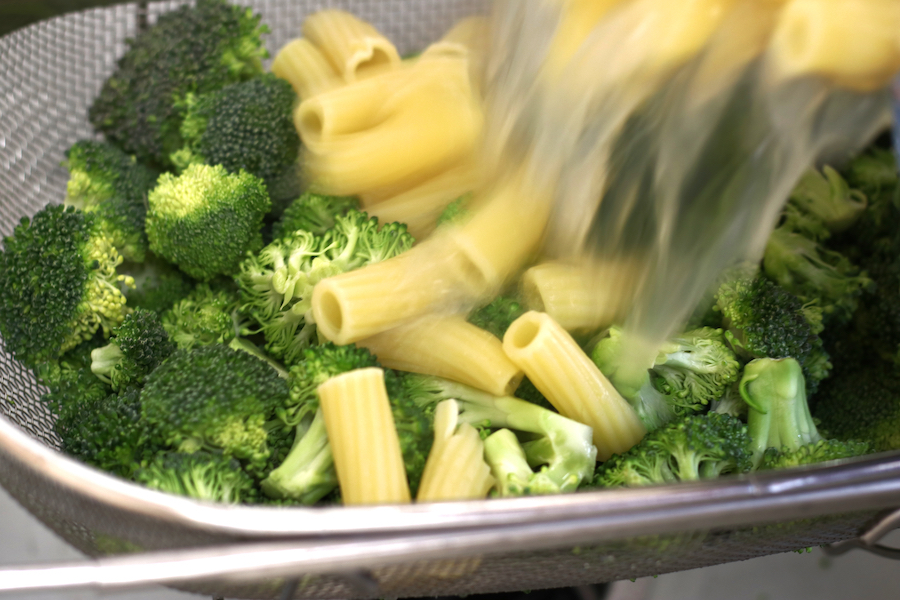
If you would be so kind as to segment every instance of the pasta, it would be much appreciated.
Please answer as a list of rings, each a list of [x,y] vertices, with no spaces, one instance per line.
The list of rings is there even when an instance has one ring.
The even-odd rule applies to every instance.
[[[336,10],[323,10],[309,16],[303,23],[302,30],[304,36],[317,46],[342,78],[349,83],[381,68],[396,66],[401,60],[394,45],[371,25],[344,11]]]
[[[492,334],[469,323],[461,315],[437,316],[432,315],[362,340],[356,344],[365,347],[376,355],[383,366],[398,370],[439,376],[466,384],[498,396],[512,395],[522,378],[522,371],[509,360],[503,350],[501,342]]]
[[[377,368],[367,368],[348,372],[329,379],[318,387],[318,393],[340,486],[343,502],[348,504],[401,503],[410,501],[410,493],[398,438],[384,381],[384,371]]]
[[[593,440],[598,452],[598,460],[607,460],[612,454],[624,452],[637,443],[646,433],[644,426],[632,407],[622,398],[612,385],[566,331],[545,314],[531,311],[516,320],[506,332],[503,342],[504,351],[561,414],[593,428]]]
[[[299,98],[304,99],[327,90],[334,85],[337,74],[319,50],[310,42],[303,38],[298,38],[285,45],[278,53],[272,63],[272,72],[277,76],[288,81],[293,87]]]
[[[423,473],[417,496],[417,501],[430,501],[484,498],[495,483],[490,470],[484,459],[484,443],[475,428],[465,423],[458,423],[459,408],[456,400],[447,400],[438,404],[435,410],[434,421],[434,443],[428,457]]]

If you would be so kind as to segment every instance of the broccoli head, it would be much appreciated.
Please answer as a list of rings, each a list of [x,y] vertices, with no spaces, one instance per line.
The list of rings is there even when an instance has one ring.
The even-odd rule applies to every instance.
[[[147,196],[160,173],[141,164],[118,148],[109,143],[85,140],[78,142],[68,149],[66,153],[69,178],[65,203],[96,214],[104,231],[123,258],[130,261],[143,262],[149,244],[144,230]]]
[[[128,311],[120,284],[133,285],[132,278],[116,273],[122,258],[104,233],[95,215],[78,210],[73,207],[47,206],[31,219],[23,218],[12,234],[3,240],[4,249],[0,254],[0,330],[6,349],[25,365],[33,368],[43,362],[54,360],[83,341],[91,339],[100,328],[106,336],[121,324]]]
[[[190,349],[196,346],[215,344],[227,344],[239,334],[240,325],[237,311],[239,300],[237,293],[222,286],[215,286],[205,283],[200,283],[191,292],[162,315],[162,325],[178,348]]]
[[[306,192],[290,204],[284,211],[279,219],[273,226],[273,238],[277,239],[289,236],[295,231],[305,231],[318,236],[323,234],[334,226],[336,217],[346,214],[350,209],[358,209],[359,201],[356,197],[330,196]]]
[[[560,486],[547,475],[546,467],[536,473],[529,464],[525,451],[514,433],[510,430],[503,428],[489,435],[484,441],[484,459],[489,466],[496,481],[495,490],[500,497],[551,494],[560,493]]]
[[[826,166],[820,171],[812,168],[804,174],[795,186],[789,199],[788,206],[799,211],[794,217],[797,221],[798,227],[792,228],[808,235],[819,241],[823,241],[832,233],[846,230],[862,215],[867,205],[867,198],[861,191],[851,189],[846,180],[833,168]]]
[[[89,110],[89,121],[109,140],[143,161],[151,161],[162,167],[170,167],[169,155],[184,146],[180,132],[183,116],[182,100],[190,93],[205,94],[262,73],[262,59],[267,56],[260,37],[269,30],[259,24],[260,18],[247,8],[233,5],[223,0],[198,0],[195,6],[185,6],[162,15],[155,24],[129,42],[129,47],[117,64],[116,70],[106,81]]]
[[[220,452],[247,462],[249,468],[260,468],[269,456],[267,423],[274,417],[275,408],[288,400],[288,385],[269,365],[248,353],[235,350],[223,345],[212,345],[185,350],[178,349],[148,376],[140,398],[144,420],[159,431],[166,444],[181,452],[190,453],[201,449]]]
[[[863,455],[869,452],[870,443],[852,440],[844,441],[829,439],[824,439],[814,443],[803,445],[793,450],[785,449],[768,448],[763,456],[759,469],[764,470],[787,468],[849,458]]]
[[[233,504],[251,502],[257,497],[253,478],[243,470],[239,462],[233,458],[210,452],[199,451],[194,453],[164,453],[158,455],[144,467],[135,472],[134,480],[148,487],[167,493],[191,497],[196,499]]]
[[[150,192],[146,228],[151,250],[156,254],[173,263],[189,275],[201,281],[208,281],[220,275],[231,275],[237,271],[247,252],[258,250],[262,245],[261,227],[263,218],[271,206],[265,186],[261,180],[245,172],[230,175],[223,166],[190,165],[181,175],[164,174],[159,178],[157,186]]]
[[[599,467],[594,479],[594,485],[602,487],[627,487],[711,478],[730,473],[741,473],[749,471],[752,465],[751,439],[746,426],[738,419],[729,415],[709,413],[704,415],[691,415],[683,417],[647,434],[643,440],[623,454],[613,456]]]
[[[180,131],[185,143],[183,148],[172,154],[171,160],[180,171],[195,163],[221,165],[231,173],[237,173],[243,170],[264,180],[271,194],[274,181],[288,173],[297,172],[297,160],[300,142],[292,117],[296,95],[290,83],[271,74],[266,74],[244,82],[235,83],[203,95],[188,94],[184,101],[186,112]]]
[[[178,268],[148,251],[143,263],[138,264],[132,263],[125,265],[124,270],[134,278],[135,284],[134,289],[126,289],[125,293],[128,305],[133,308],[142,307],[160,314],[167,310],[190,293],[196,285],[196,281]]]
[[[131,387],[141,387],[147,375],[151,372],[174,351],[175,347],[163,326],[157,313],[139,308],[126,316],[121,326],[115,330],[115,337],[110,343],[91,352],[91,371],[105,382],[110,384],[114,391],[121,391]]]
[[[502,295],[495,298],[488,304],[478,308],[469,314],[468,321],[476,326],[489,332],[501,340],[512,322],[525,313],[527,309],[516,296],[506,296]]]

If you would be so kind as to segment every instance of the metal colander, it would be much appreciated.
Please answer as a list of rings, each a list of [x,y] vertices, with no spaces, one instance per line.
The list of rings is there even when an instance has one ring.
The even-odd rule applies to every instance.
[[[219,506],[163,495],[100,473],[60,454],[52,416],[39,400],[42,390],[29,372],[0,350],[0,483],[21,505],[74,546],[95,560],[58,569],[0,569],[0,591],[70,586],[119,587],[155,581],[209,595],[246,598],[356,598],[454,595],[567,586],[660,574],[852,539],[870,530],[858,545],[879,549],[873,525],[900,503],[900,454],[877,455],[846,464],[657,488],[580,493],[566,496],[364,508],[288,508]],[[86,118],[87,108],[125,49],[125,39],[183,2],[162,2],[91,10],[46,21],[0,38],[0,236],[9,235],[20,218],[64,197],[67,172],[60,166],[64,150],[77,140],[94,136]],[[295,36],[306,13],[326,7],[345,8],[374,24],[396,42],[401,53],[419,49],[440,36],[458,18],[484,9],[484,0],[245,0],[273,30],[266,43],[273,51]]]

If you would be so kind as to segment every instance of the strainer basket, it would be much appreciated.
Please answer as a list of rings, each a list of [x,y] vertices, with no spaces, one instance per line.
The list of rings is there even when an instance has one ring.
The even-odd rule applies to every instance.
[[[42,391],[30,373],[0,349],[0,484],[26,509],[72,545],[96,560],[60,569],[0,569],[0,590],[72,586],[119,587],[154,581],[203,594],[233,598],[360,598],[454,595],[567,586],[645,576],[698,567],[864,537],[855,544],[891,554],[876,543],[900,502],[900,453],[880,454],[844,464],[657,488],[579,493],[565,496],[364,508],[227,507],[163,495],[100,473],[60,454],[52,416],[39,400]],[[161,2],[96,9],[52,19],[0,38],[0,237],[10,234],[19,219],[63,198],[67,175],[60,165],[64,151],[76,140],[95,136],[86,119],[87,108],[125,49],[125,40],[181,2]],[[423,47],[441,35],[457,18],[486,9],[484,0],[245,0],[272,29],[266,45],[274,51],[295,35],[305,14],[326,7],[344,8],[375,24],[397,43],[401,54]]]

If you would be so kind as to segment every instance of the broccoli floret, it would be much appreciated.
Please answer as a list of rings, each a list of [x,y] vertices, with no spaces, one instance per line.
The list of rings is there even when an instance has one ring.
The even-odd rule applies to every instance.
[[[691,415],[681,418],[647,434],[643,440],[623,454],[613,456],[599,467],[594,479],[594,485],[604,487],[635,486],[712,478],[731,473],[741,473],[749,471],[752,465],[751,439],[746,426],[738,419],[729,415],[710,413],[705,415]]]
[[[780,286],[795,295],[805,304],[814,304],[820,307],[824,317],[839,322],[847,321],[856,309],[859,296],[863,290],[871,285],[871,280],[839,252],[827,249],[820,243],[792,230],[786,224],[773,230],[767,243],[763,260],[764,273]]]
[[[607,337],[597,344],[592,353],[592,359],[626,400],[632,404],[648,430],[652,430],[680,416],[700,411],[723,395],[729,385],[737,380],[740,366],[734,354],[726,344],[721,330],[709,328],[696,329],[672,338],[662,345],[648,370],[631,375],[635,370],[621,368],[627,341],[626,335],[622,327],[612,326]]]
[[[54,360],[83,341],[91,339],[100,328],[106,336],[119,326],[127,313],[126,300],[120,289],[120,284],[133,285],[132,278],[116,273],[122,259],[104,232],[95,215],[79,211],[73,207],[47,206],[31,219],[23,218],[12,234],[3,240],[3,250],[0,254],[0,332],[7,350],[26,366],[34,368],[42,362]]]
[[[274,418],[275,408],[288,401],[288,384],[268,365],[247,353],[235,350],[223,345],[210,345],[187,350],[178,349],[148,376],[141,394],[142,414],[147,423],[155,427],[168,445],[177,451],[191,453],[198,450],[218,451],[248,463],[248,469],[259,469],[265,464],[270,452],[268,445],[268,422]]]
[[[452,201],[447,205],[438,217],[436,223],[438,227],[460,223],[467,218],[470,213],[469,204],[473,196],[472,193],[466,193]]]
[[[232,5],[224,0],[199,0],[195,7],[185,6],[162,15],[155,24],[129,42],[129,48],[118,62],[116,71],[107,79],[89,111],[89,121],[111,141],[143,161],[151,161],[168,168],[170,154],[184,145],[180,132],[183,115],[182,101],[188,93],[204,94],[220,89],[229,84],[249,79],[263,72],[261,60],[267,56],[260,37],[269,30],[259,24],[260,17],[253,14],[249,8]]]
[[[798,362],[790,358],[780,359],[757,359],[747,364],[740,385],[741,394],[748,406],[748,427],[753,443],[753,461],[755,467],[760,466],[768,451],[769,468],[779,465],[806,464],[820,460],[831,460],[866,453],[868,444],[823,439],[810,412],[803,373]],[[866,397],[866,404],[872,400]]]
[[[829,166],[825,166],[820,173],[817,169],[811,169],[804,174],[794,188],[789,199],[788,206],[793,214],[794,224],[790,229],[804,233],[819,241],[824,241],[831,233],[843,231],[850,227],[865,211],[867,204],[866,196],[858,190],[853,190],[839,173]]]
[[[178,348],[186,349],[213,344],[227,344],[240,333],[241,325],[237,312],[239,301],[237,293],[222,286],[215,286],[205,283],[199,283],[190,293],[162,315],[162,325]]]
[[[90,392],[68,400],[60,407],[55,429],[61,440],[64,452],[100,469],[129,479],[136,470],[160,450],[159,440],[141,418],[140,391],[135,387],[123,394],[100,393],[100,386],[95,385]],[[90,376],[99,384],[98,379],[85,370],[84,377]]]
[[[293,122],[292,111],[297,96],[289,83],[271,74],[266,74],[245,82],[235,83],[213,92],[197,96],[189,93],[185,99],[186,113],[180,130],[185,146],[171,155],[171,160],[180,171],[193,164],[221,165],[231,173],[237,173],[243,170],[264,180],[271,195],[274,182],[292,172],[299,178],[297,162],[300,140]]]
[[[195,287],[196,281],[173,265],[149,252],[141,265],[131,263],[124,266],[123,270],[133,277],[135,282],[135,288],[125,290],[128,306],[134,308],[141,307],[161,314],[189,294]]]
[[[71,377],[76,376],[78,371],[85,370],[89,371],[91,366],[91,352],[96,349],[106,344],[106,339],[99,333],[93,336],[90,340],[84,341],[65,353],[56,360],[47,361],[42,363],[34,370],[37,381],[52,389],[63,381]]]
[[[543,467],[542,473],[563,492],[573,491],[592,476],[595,464],[597,451],[592,441],[592,431],[590,427],[566,418],[556,413],[515,397],[497,397],[468,386],[437,377],[414,374],[404,374],[400,381],[401,389],[399,393],[403,398],[420,406],[433,408],[439,402],[453,398],[459,403],[460,411],[459,421],[483,428],[506,428],[513,429],[533,438],[524,445],[529,464],[533,467]]]
[[[315,328],[310,318],[313,287],[322,279],[390,258],[410,248],[414,240],[402,223],[389,223],[379,228],[377,218],[370,218],[363,212],[351,210],[345,215],[336,217],[335,226],[320,237],[301,229],[264,247],[259,253],[250,255],[242,264],[236,279],[241,291],[241,311],[259,324],[259,331],[265,336],[267,353],[291,366],[300,360],[304,349],[312,344]]]
[[[194,453],[167,453],[158,455],[148,464],[135,473],[134,480],[148,487],[171,494],[186,496],[202,500],[227,503],[249,503],[255,500],[257,494],[253,478],[243,470],[239,462],[233,458],[210,452],[199,451]]]
[[[748,406],[741,396],[739,388],[739,381],[737,381],[727,387],[723,396],[710,404],[710,411],[721,414],[727,414],[741,419],[746,422],[748,411]]]
[[[263,217],[272,206],[262,180],[247,173],[229,174],[223,166],[190,165],[179,177],[168,173],[161,176],[156,187],[150,192],[146,228],[151,250],[156,254],[172,262],[189,275],[201,281],[209,281],[220,275],[229,275],[236,273],[247,252],[257,250],[263,246],[261,231]]]
[[[289,236],[296,231],[305,231],[318,236],[323,234],[335,225],[335,219],[351,210],[359,208],[359,200],[355,197],[333,196],[323,195],[307,192],[292,202],[285,210],[278,221],[273,226],[273,240]]]
[[[91,352],[91,371],[105,382],[110,384],[113,390],[118,392],[128,388],[142,386],[147,375],[163,362],[175,350],[175,345],[170,339],[157,314],[145,309],[139,308],[126,316],[121,326],[115,330],[115,337],[110,343]]]
[[[148,241],[144,230],[147,196],[159,176],[158,172],[136,162],[134,158],[109,143],[92,141],[79,141],[66,152],[66,165],[70,173],[65,204],[96,214],[105,233],[125,260],[140,262],[144,261],[148,247]]]
[[[468,317],[468,321],[476,326],[489,332],[501,340],[512,322],[525,313],[527,309],[517,297],[501,295],[493,299],[490,303],[475,310]]]
[[[821,311],[816,305],[804,305],[797,297],[766,278],[760,276],[753,278],[740,278],[722,284],[717,293],[717,309],[722,312],[726,339],[738,355],[748,358],[794,358],[802,365],[807,378],[807,392],[813,393],[821,380],[828,376],[831,366],[828,355],[818,334],[822,331]]]
[[[554,494],[560,492],[560,486],[548,476],[545,467],[537,472],[533,471],[526,456],[526,453],[515,434],[510,429],[500,429],[484,439],[484,457],[496,481],[496,487],[497,495],[504,497],[513,496]]]

